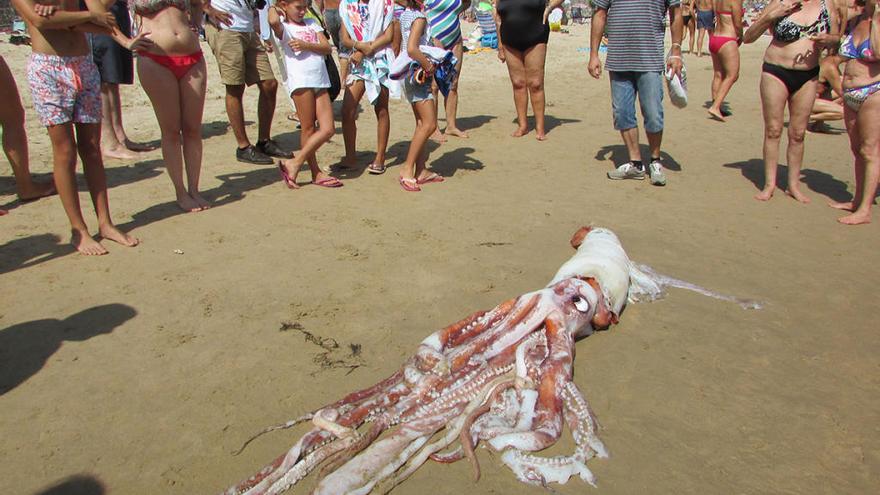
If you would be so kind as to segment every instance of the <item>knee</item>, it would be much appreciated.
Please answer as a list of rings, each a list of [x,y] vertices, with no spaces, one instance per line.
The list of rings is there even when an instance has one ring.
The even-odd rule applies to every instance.
[[[261,93],[265,95],[274,97],[277,91],[278,85],[276,80],[268,80],[260,82]]]
[[[201,139],[201,125],[197,123],[195,124],[184,124],[182,128],[178,134],[183,136],[181,137],[186,140]]]
[[[805,137],[805,128],[795,127],[789,124],[788,134],[788,138],[790,143],[803,144]]]
[[[781,138],[783,127],[779,124],[773,124],[765,126],[765,138],[772,140],[777,140]]]
[[[349,100],[344,101],[341,113],[343,120],[352,121],[356,120],[357,112],[357,104],[349,102],[351,101]]]
[[[232,98],[237,100],[241,100],[243,96],[245,87],[244,85],[226,85],[226,94],[227,98]]]
[[[375,114],[378,119],[388,119],[389,117],[389,110],[387,106],[385,105],[376,105],[375,108]]]
[[[182,140],[181,132],[182,130],[180,126],[161,128],[161,139],[164,144],[177,145],[179,146],[181,144]]]
[[[526,89],[527,85],[526,79],[523,77],[511,77],[511,82],[514,90],[517,91]]]
[[[536,78],[531,78],[527,81],[528,89],[531,93],[543,91],[544,85],[543,78],[534,77]]]
[[[428,134],[432,134],[436,131],[437,127],[437,122],[434,120],[427,121],[425,120],[419,120],[419,127],[421,127],[424,133]]]
[[[90,140],[80,140],[77,144],[77,150],[79,155],[85,163],[95,160],[96,158],[100,159],[101,155],[99,142]]]
[[[858,145],[857,151],[858,155],[862,160],[866,161],[873,161],[877,159],[878,155],[878,142],[873,140],[865,140]]]
[[[335,133],[335,129],[332,125],[319,128],[319,134],[323,142],[329,141]]]

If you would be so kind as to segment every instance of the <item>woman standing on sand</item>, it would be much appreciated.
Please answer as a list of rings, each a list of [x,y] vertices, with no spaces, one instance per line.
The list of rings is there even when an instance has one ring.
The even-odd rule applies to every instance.
[[[784,124],[784,116],[786,105],[789,111],[787,158],[788,172],[788,195],[803,203],[809,203],[809,198],[802,193],[799,186],[804,149],[804,136],[816,95],[816,88],[819,69],[819,58],[823,47],[836,45],[839,40],[838,32],[837,11],[831,0],[772,0],[743,35],[743,42],[750,43],[757,41],[768,28],[774,37],[765,52],[760,87],[764,124],[763,156],[764,162],[765,186],[754,198],[763,201],[769,200],[775,191],[780,139]]]
[[[147,33],[154,44],[148,49],[139,51],[137,66],[139,80],[152,103],[160,129],[163,160],[174,187],[178,206],[186,212],[198,212],[211,206],[199,193],[199,183],[202,160],[202,146],[201,125],[206,92],[207,72],[198,36],[202,20],[202,0],[129,0],[141,32]],[[186,174],[186,184],[184,184],[184,170]]]
[[[714,74],[711,88],[712,102],[708,112],[711,117],[722,122],[726,121],[726,111],[721,110],[726,97],[733,85],[738,80],[740,69],[740,63],[739,46],[742,42],[743,30],[742,13],[742,0],[714,0],[714,9],[715,27],[709,34],[709,49],[712,60]]]
[[[511,136],[520,137],[528,133],[527,111],[530,100],[535,118],[536,138],[540,141],[546,140],[545,121],[544,69],[549,35],[548,15],[562,4],[562,0],[551,0],[546,3],[542,0],[495,0],[495,15],[498,37],[498,56],[502,63],[506,63],[513,88],[513,94],[518,126]]]
[[[877,0],[867,0],[864,13],[857,18],[851,31],[842,39],[839,54],[848,59],[843,76],[844,118],[854,158],[855,185],[854,196],[852,202],[830,203],[831,207],[852,211],[849,215],[839,218],[839,222],[852,225],[869,223],[871,219],[871,208],[877,191],[880,178],[880,95],[880,59],[876,56],[880,48],[880,14],[876,7]]]

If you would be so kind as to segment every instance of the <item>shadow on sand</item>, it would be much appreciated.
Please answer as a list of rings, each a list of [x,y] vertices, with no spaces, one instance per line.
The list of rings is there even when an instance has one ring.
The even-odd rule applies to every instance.
[[[824,172],[812,169],[802,169],[802,182],[812,191],[827,196],[831,201],[842,202],[852,200],[852,195],[848,190],[848,184]],[[746,161],[724,164],[725,168],[739,169],[742,175],[756,186],[758,190],[762,190],[765,184],[763,159],[752,159]],[[788,166],[780,164],[777,169],[776,185],[783,190],[788,190]]]
[[[625,145],[619,144],[617,145],[606,145],[599,149],[595,156],[595,160],[600,161],[610,160],[612,163],[612,168],[616,167],[629,161],[629,157]],[[665,151],[661,151],[661,160],[665,169],[681,172],[682,168],[679,162]],[[640,152],[643,161],[650,158],[650,148],[646,145],[640,145]]]
[[[107,491],[103,483],[95,477],[88,475],[78,474],[67,478],[47,488],[34,493],[34,495],[104,495]]]
[[[70,316],[64,320],[48,319],[35,320],[14,325],[0,330],[0,395],[9,392],[38,372],[46,362],[61,346],[64,341],[84,341],[98,335],[110,333],[118,326],[133,318],[137,313],[133,308],[122,304],[107,304],[87,309]]]

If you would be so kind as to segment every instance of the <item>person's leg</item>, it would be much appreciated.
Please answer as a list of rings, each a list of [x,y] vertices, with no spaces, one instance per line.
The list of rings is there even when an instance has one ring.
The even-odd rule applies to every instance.
[[[844,120],[850,143],[850,149],[853,156],[855,184],[853,191],[853,198],[851,201],[839,202],[829,202],[828,205],[833,208],[842,210],[853,211],[857,205],[861,202],[861,195],[863,190],[864,170],[865,165],[861,153],[861,129],[857,121],[859,113],[855,111],[847,105],[844,105]]]
[[[625,72],[609,72],[612,97],[612,111],[614,126],[620,133],[628,153],[629,161],[640,168],[641,160],[639,145],[639,135],[635,113],[636,83],[633,73]]]
[[[789,114],[787,160],[788,170],[788,195],[802,203],[809,203],[810,199],[800,190],[800,179],[804,150],[804,139],[811,111],[816,97],[818,80],[814,79],[804,84],[798,91],[789,97]]]
[[[321,146],[329,141],[335,133],[335,124],[332,103],[330,99],[328,91],[322,90],[317,93],[315,104],[316,118],[318,125],[316,132],[312,135],[308,144],[311,147],[314,143],[318,143],[314,151],[311,152],[315,165],[312,170],[313,178],[313,182],[320,181],[326,181],[333,178],[324,173],[318,166],[316,156],[316,152]]]
[[[521,137],[528,133],[527,113],[528,99],[528,90],[525,63],[525,54],[518,50],[516,50],[504,45],[506,63],[513,90],[513,96],[518,125],[515,131],[511,135],[514,137]]]
[[[358,80],[349,86],[345,87],[344,92],[342,108],[342,123],[345,155],[340,165],[345,168],[353,168],[357,166],[356,148],[357,140],[357,120],[359,103],[365,92],[365,85],[362,80]]]
[[[853,213],[838,219],[839,222],[852,225],[869,223],[871,219],[871,210],[877,191],[880,178],[880,97],[875,93],[862,104],[859,111],[855,117],[855,125],[859,130],[860,141],[858,153],[862,166],[856,169],[856,189],[853,205],[856,209]]]
[[[241,85],[226,85],[225,106],[230,125],[237,143],[238,148],[243,149],[252,146],[246,133],[244,121],[243,96],[245,87],[242,83]]]
[[[664,75],[660,72],[643,72],[638,74],[637,83],[637,91],[650,152],[650,158],[648,170],[650,180],[653,185],[662,186],[667,184],[660,157],[664,125],[663,98],[664,93],[663,84]]]
[[[446,127],[443,134],[464,138],[469,137],[467,133],[458,128],[456,119],[457,115],[458,99],[459,93],[458,91],[459,81],[464,60],[463,39],[461,39],[453,46],[452,50],[458,61],[456,67],[456,73],[448,94],[444,99],[445,112],[446,118]]]
[[[113,224],[110,213],[106,177],[100,149],[100,141],[101,133],[100,124],[82,123],[75,124],[77,149],[82,162],[86,181],[99,224],[99,233],[102,238],[114,241],[124,246],[131,247],[135,246],[139,243],[138,239],[121,231]]]
[[[27,201],[50,195],[55,193],[55,185],[50,182],[36,182],[32,179],[29,168],[29,157],[27,137],[25,127],[25,114],[15,81],[9,68],[4,59],[0,56],[0,94],[4,95],[4,104],[0,105],[0,125],[2,125],[2,146],[9,163],[12,168],[15,179],[18,198]]]
[[[297,113],[301,118],[300,149],[292,159],[280,162],[287,171],[288,176],[295,180],[303,164],[308,161],[312,172],[314,181],[318,171],[317,163],[314,159],[314,152],[322,143],[315,139],[316,103],[315,91],[310,88],[302,88],[293,92],[292,97]]]
[[[275,79],[259,81],[258,86],[259,90],[258,111],[258,142],[264,142],[270,139],[271,125],[276,104],[276,97],[278,85]]]
[[[80,253],[88,255],[99,255],[107,253],[106,249],[97,241],[91,237],[81,211],[76,178],[76,156],[77,146],[72,123],[66,123],[47,127],[53,151],[54,182],[71,227],[71,243]]]
[[[788,92],[786,86],[776,77],[765,72],[761,74],[760,87],[760,92],[764,125],[763,154],[765,182],[761,191],[753,197],[758,200],[766,201],[771,198],[776,188],[776,178],[778,163],[780,138],[783,130],[785,105],[788,99]]]
[[[191,197],[184,182],[184,164],[182,132],[182,109],[187,103],[183,101],[180,84],[174,74],[154,61],[146,57],[139,57],[137,65],[138,73],[141,84],[151,101],[161,133],[161,147],[163,160],[169,177],[172,182],[178,206],[185,212],[196,212],[202,209],[196,200]]]
[[[121,130],[121,113],[119,97],[119,85],[110,83],[101,83],[102,114],[101,137],[101,147],[102,153],[105,157],[113,159],[124,159],[128,160],[137,158],[138,155],[127,148],[125,144],[127,139],[123,130]],[[123,136],[123,140],[119,138],[120,131]]]
[[[382,87],[376,103],[374,106],[374,110],[377,120],[377,145],[376,156],[373,161],[373,165],[384,169],[385,156],[388,144],[390,132],[389,94],[388,88]]]
[[[696,17],[692,16],[687,26],[687,30],[689,34],[688,39],[688,53],[693,53],[694,49],[695,36],[696,28]]]
[[[711,100],[714,105],[717,95],[718,89],[723,78],[723,74],[722,63],[720,59],[720,55],[717,53],[712,53],[710,48],[710,55],[712,64],[713,76],[711,86]]]
[[[180,98],[180,121],[184,164],[185,168],[188,194],[202,209],[210,208],[210,202],[201,195],[199,188],[200,174],[202,163],[203,144],[201,130],[207,83],[207,70],[206,63],[203,58],[195,65],[188,72],[178,83]]]
[[[405,162],[400,173],[400,177],[407,179],[421,179],[425,178],[424,170],[426,158],[426,142],[433,133],[435,129],[436,121],[435,108],[431,99],[426,99],[411,104],[416,125],[406,158]]]
[[[537,140],[542,141],[546,139],[545,124],[544,72],[547,47],[547,43],[541,43],[529,49],[524,52],[524,66],[527,82],[527,86],[531,104],[535,118]]]
[[[706,30],[700,27],[697,32],[698,32],[697,37],[697,57],[702,57],[704,52],[702,48],[703,46],[703,41],[706,34]]]
[[[716,59],[719,61],[721,78],[717,88],[713,88],[713,102],[708,111],[711,116],[722,121],[726,120],[722,113],[721,108],[727,95],[732,87],[738,79],[740,70],[740,57],[738,45],[735,41],[730,41],[721,47],[718,54],[713,54],[713,66]]]

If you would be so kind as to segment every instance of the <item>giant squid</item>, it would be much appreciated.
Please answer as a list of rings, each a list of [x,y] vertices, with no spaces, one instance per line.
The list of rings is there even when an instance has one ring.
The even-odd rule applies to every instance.
[[[312,427],[286,452],[256,474],[223,492],[227,495],[280,494],[320,467],[314,494],[387,492],[429,460],[445,463],[468,459],[478,480],[480,467],[473,449],[482,442],[500,454],[501,459],[521,482],[542,486],[552,483],[565,483],[574,475],[593,485],[596,479],[585,464],[593,457],[607,458],[608,452],[597,434],[597,423],[588,402],[573,380],[574,342],[616,322],[627,301],[659,298],[667,286],[681,287],[740,303],[745,307],[758,307],[755,303],[719,295],[697,286],[664,276],[631,262],[615,234],[606,229],[585,227],[576,232],[571,242],[578,252],[562,266],[547,287],[504,302],[489,311],[480,311],[428,336],[400,369],[376,384],[267,431],[310,421]],[[545,457],[535,454],[555,444],[567,426],[576,445],[570,455]]]

